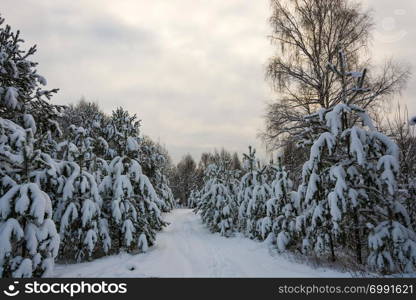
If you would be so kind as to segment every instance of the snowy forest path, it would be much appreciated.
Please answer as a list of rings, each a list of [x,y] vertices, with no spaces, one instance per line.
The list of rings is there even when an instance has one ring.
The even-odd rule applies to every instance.
[[[176,209],[163,217],[171,224],[158,234],[155,246],[150,248],[148,252],[144,254],[132,255],[125,253],[98,259],[91,262],[68,265],[56,265],[55,276],[60,277],[315,277],[319,276],[326,277],[347,276],[345,274],[323,269],[314,269],[304,265],[289,261],[281,256],[272,254],[266,244],[253,241],[243,237],[224,238],[219,235],[210,233],[201,221],[200,217],[196,215],[189,209]]]

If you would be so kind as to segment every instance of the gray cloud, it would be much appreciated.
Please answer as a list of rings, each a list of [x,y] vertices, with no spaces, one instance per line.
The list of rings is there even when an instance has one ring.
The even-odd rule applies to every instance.
[[[414,49],[416,49],[416,1],[400,0],[391,1],[387,0],[364,0],[365,7],[371,10],[374,21],[374,28],[372,42],[372,49],[373,60],[377,62],[381,62],[386,59],[391,58],[400,63],[411,66],[414,74],[415,61],[414,54]],[[416,102],[415,98],[416,88],[416,77],[412,76],[405,91],[393,101],[400,102],[408,107],[410,114],[416,114]]]
[[[143,132],[167,145],[175,161],[188,151],[198,158],[201,152],[224,146],[229,149],[243,152],[249,144],[261,147],[256,135],[263,125],[261,117],[266,104],[272,97],[268,84],[264,80],[264,66],[273,49],[267,38],[270,31],[267,21],[269,14],[269,0],[254,1],[240,0],[187,0],[165,1],[125,0],[121,1],[103,0],[38,0],[2,0],[2,13],[13,27],[21,29],[28,44],[38,43],[39,51],[36,57],[40,64],[39,70],[49,81],[49,87],[60,87],[61,91],[53,100],[58,103],[73,103],[82,96],[98,101],[107,113],[119,105],[138,115],[143,121]],[[375,38],[374,45],[376,57],[396,55],[404,59],[413,59],[415,34],[413,1],[395,1],[393,6],[389,0],[367,0],[367,4],[375,8],[375,17],[382,18],[375,29],[383,33],[405,28],[408,35],[395,43],[388,43]],[[395,16],[397,22],[394,28],[383,21],[397,9],[404,8],[407,15]],[[416,105],[409,104],[415,113]],[[407,92],[404,99],[412,99]]]

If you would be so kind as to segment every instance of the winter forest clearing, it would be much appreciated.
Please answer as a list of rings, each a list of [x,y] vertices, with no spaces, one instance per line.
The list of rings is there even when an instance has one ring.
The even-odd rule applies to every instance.
[[[144,255],[131,255],[124,253],[111,257],[99,259],[93,262],[69,265],[57,265],[53,276],[60,277],[203,277],[340,277],[351,276],[349,274],[322,269],[316,269],[297,263],[291,262],[280,256],[272,253],[267,245],[250,240],[243,237],[226,238],[219,235],[210,233],[199,217],[193,213],[191,209],[175,209],[170,213],[166,215],[166,221],[170,223],[158,236],[157,244]]]
[[[170,157],[169,146],[144,133],[139,112],[146,99],[137,99],[134,110],[123,107],[121,92],[111,102],[111,109],[104,112],[101,101],[92,102],[83,98],[66,104],[54,102],[59,89],[47,89],[47,79],[38,74],[37,47],[27,45],[20,35],[0,17],[0,277],[269,277],[416,276],[416,121],[399,105],[395,114],[391,114],[392,99],[400,96],[411,76],[409,67],[390,59],[379,66],[368,57],[373,18],[358,2],[350,0],[272,0],[270,22],[275,53],[268,61],[265,73],[275,96],[265,107],[264,128],[259,136],[267,151],[265,155],[248,145],[252,142],[246,137],[247,151],[230,151],[220,147],[205,148],[198,162],[188,153],[177,163]],[[112,75],[111,83],[129,90],[121,78]],[[158,114],[161,105],[154,105],[152,115],[164,122]],[[238,115],[238,104],[227,108]],[[197,135],[203,135],[205,129],[196,127]],[[193,99],[202,105],[210,100]],[[168,105],[171,99],[167,95],[164,104]],[[166,127],[175,123],[172,117]],[[110,88],[110,81],[101,88]]]

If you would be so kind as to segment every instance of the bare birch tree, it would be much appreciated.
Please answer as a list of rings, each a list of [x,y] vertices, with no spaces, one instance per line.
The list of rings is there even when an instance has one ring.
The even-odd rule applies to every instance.
[[[278,46],[278,52],[270,59],[267,69],[267,76],[278,94],[277,100],[268,105],[265,116],[266,126],[263,137],[268,145],[274,147],[281,144],[278,139],[287,134],[292,135],[296,128],[302,127],[303,116],[312,113],[321,108],[330,108],[341,101],[342,87],[340,82],[328,67],[328,63],[339,65],[339,51],[343,48],[349,70],[360,70],[367,69],[366,80],[372,87],[372,95],[362,95],[354,98],[354,102],[371,113],[371,109],[376,109],[385,99],[401,90],[409,75],[409,70],[398,65],[392,61],[388,61],[381,67],[375,68],[368,57],[368,49],[373,24],[370,16],[357,2],[346,0],[271,0],[272,14],[270,21],[273,31],[271,38],[272,42]],[[352,72],[346,80],[357,80]],[[379,72],[374,71],[379,68]]]

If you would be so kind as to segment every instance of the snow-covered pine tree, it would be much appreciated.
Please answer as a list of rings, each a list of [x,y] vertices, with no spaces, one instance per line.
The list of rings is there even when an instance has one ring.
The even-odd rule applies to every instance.
[[[243,175],[240,180],[237,197],[238,209],[238,224],[237,226],[239,231],[245,233],[247,228],[247,221],[248,219],[247,214],[247,210],[248,204],[253,194],[253,188],[256,181],[257,175],[257,163],[255,155],[256,150],[249,146],[249,154],[243,154]]]
[[[239,211],[238,215],[240,228],[249,238],[254,238],[263,240],[267,237],[272,227],[272,220],[266,216],[266,203],[272,196],[272,190],[268,181],[268,177],[266,173],[266,167],[261,168],[259,163],[256,159],[255,154],[255,150],[249,147],[249,154],[244,154],[244,162],[247,172],[241,179],[238,195]]]
[[[230,197],[230,201],[228,205],[229,209],[229,216],[230,224],[232,224],[232,230],[235,231],[237,230],[238,218],[239,207],[238,202],[238,197],[240,178],[240,170],[234,168],[234,162],[231,160],[226,162],[226,171],[225,175],[226,175],[224,182],[225,185],[229,191]],[[198,199],[195,200],[199,201]]]
[[[203,172],[201,183],[202,186],[198,189],[198,187],[194,187],[191,191],[190,196],[188,199],[187,203],[192,204],[194,205],[194,209],[193,211],[197,214],[198,214],[200,209],[203,207],[203,203],[201,201],[202,197],[207,193],[209,192],[211,179],[215,176],[216,173],[211,171],[211,170],[218,169],[218,165],[211,163],[204,167]]]
[[[278,250],[282,252],[284,251],[292,245],[296,239],[296,219],[297,213],[295,209],[295,205],[296,193],[292,191],[292,183],[285,169],[282,165],[281,157],[278,157],[277,165],[273,165],[275,171],[273,172],[275,177],[271,184],[272,192],[272,196],[266,203],[266,216],[272,221],[271,231],[267,239],[271,242],[276,244]]]
[[[384,273],[395,273],[399,272],[410,273],[414,273],[416,269],[416,233],[409,227],[409,223],[397,221],[398,214],[401,218],[407,214],[401,205],[396,202],[389,207],[385,207],[382,213],[386,215],[382,218],[386,220],[380,222],[375,226],[368,224],[369,232],[368,240],[369,254],[367,261],[371,269]]]
[[[26,130],[10,120],[0,118],[0,173],[1,177],[0,186],[0,276],[5,277],[32,277],[47,276],[51,274],[55,258],[59,248],[59,239],[54,222],[52,220],[52,205],[49,197],[33,180],[33,173],[41,165],[35,161],[40,160],[40,152],[34,148],[34,140],[31,130]]]
[[[403,127],[403,131],[401,131],[401,127],[398,123],[398,136],[402,138],[400,142],[401,158],[401,170],[399,180],[399,189],[404,188],[403,198],[403,202],[409,213],[413,229],[416,230],[416,206],[412,204],[416,198],[416,165],[413,159],[416,152],[416,116],[413,116],[407,125],[404,121]],[[400,106],[399,108],[398,117],[398,121],[401,121],[400,114]]]
[[[38,147],[37,123],[38,117],[44,112],[55,110],[47,101],[56,90],[43,90],[40,85],[46,85],[46,80],[38,74],[35,68],[37,64],[28,59],[36,52],[36,48],[32,47],[25,51],[21,49],[22,40],[18,30],[15,34],[8,25],[4,27],[4,19],[0,17],[0,168],[0,277],[32,277],[47,276],[51,274],[56,256],[59,248],[59,238],[52,218],[52,208],[51,199],[35,182],[35,174],[48,168],[46,162],[41,159],[42,151]]]
[[[114,248],[115,246],[118,253],[123,247],[131,248],[135,248],[137,244],[136,230],[138,217],[138,208],[134,200],[134,196],[132,184],[130,180],[130,169],[128,165],[129,159],[116,156],[108,166],[108,175],[105,176],[99,187],[100,193],[104,201],[104,209],[109,219],[108,223],[110,227],[110,232]],[[131,243],[136,239],[135,246]]]
[[[267,179],[266,170],[267,166],[260,168],[260,165],[258,169],[253,186],[252,196],[247,205],[247,212],[246,210],[247,222],[246,233],[248,237],[263,240],[266,238],[271,231],[273,222],[272,219],[267,216],[266,206],[266,202],[273,196],[272,189],[270,183]]]
[[[171,189],[169,186],[169,180],[166,175],[170,159],[167,152],[161,145],[157,144],[147,137],[145,137],[140,139],[139,151],[140,151],[139,159],[144,173],[149,179],[153,186],[158,196],[158,200],[157,204],[159,209],[164,212],[168,212],[172,210],[174,206],[174,197]]]
[[[141,251],[146,251],[148,247],[154,244],[156,233],[159,230],[166,224],[161,218],[160,211],[156,203],[160,201],[148,177],[144,175],[139,162],[139,129],[140,123],[135,116],[130,116],[127,111],[120,108],[113,112],[111,126],[112,126],[111,147],[117,151],[118,156],[114,157],[108,166],[107,170],[107,174],[102,181],[99,188],[104,202],[104,207],[106,214],[110,217],[109,223],[114,247],[119,251],[124,248],[130,250],[138,249]]]
[[[266,199],[263,197],[257,197],[259,201],[257,207],[258,214],[258,218],[256,224],[256,234],[257,238],[263,240],[267,238],[272,231],[274,222],[272,217],[268,213],[268,208],[267,204],[273,196],[273,192],[271,183],[272,183],[276,176],[277,170],[272,158],[269,163],[264,166],[261,170],[261,182],[263,182],[263,188],[267,187]]]
[[[187,202],[187,207],[193,209],[197,207],[201,197],[201,192],[197,189],[196,188],[191,191],[191,192]]]
[[[87,171],[95,175],[98,184],[102,178],[100,172],[99,164],[101,167],[102,161],[100,160],[110,160],[116,156],[116,151],[110,147],[108,142],[111,138],[113,131],[111,124],[111,119],[101,111],[99,107],[96,103],[88,102],[84,99],[82,99],[75,105],[71,105],[65,110],[61,119],[62,127],[65,128],[64,134],[71,135],[71,126],[73,125],[84,128],[87,132],[90,141],[92,154],[87,166],[88,167]]]
[[[174,207],[174,198],[173,193],[169,185],[169,180],[165,174],[164,174],[159,170],[157,171],[156,172],[155,179],[153,185],[155,189],[157,195],[160,200],[160,202],[159,200],[160,205],[159,209],[163,212],[170,212]]]
[[[204,223],[207,225],[211,232],[218,232],[223,236],[229,236],[233,233],[234,229],[233,211],[235,211],[233,196],[230,191],[227,181],[230,180],[230,174],[224,167],[224,165],[218,166],[215,163],[208,166],[206,173],[207,180],[204,189],[204,193],[198,203],[197,211],[199,212]]]
[[[302,236],[302,249],[312,251],[317,255],[329,255],[333,261],[336,257],[336,251],[345,249],[345,244],[354,251],[357,263],[363,263],[363,243],[368,235],[369,241],[369,250],[368,263],[371,268],[386,271],[401,270],[400,266],[406,266],[405,270],[410,270],[416,253],[414,249],[414,233],[407,226],[407,213],[395,198],[397,190],[396,177],[398,170],[398,159],[397,146],[387,137],[376,130],[364,110],[353,104],[355,98],[363,95],[371,97],[370,91],[363,87],[366,72],[349,72],[342,52],[340,52],[339,66],[329,65],[330,69],[340,77],[342,92],[338,104],[328,109],[324,109],[305,118],[313,126],[306,133],[311,139],[310,159],[303,166],[303,180],[298,190],[297,208],[302,212],[296,224]]]
[[[111,246],[111,241],[105,219],[102,219],[101,214],[102,200],[99,194],[97,184],[94,175],[89,172],[91,163],[94,159],[93,148],[93,139],[89,135],[89,131],[83,127],[69,126],[67,140],[59,144],[59,148],[62,160],[60,174],[65,178],[60,199],[55,211],[55,221],[60,224],[59,228],[61,239],[61,247],[60,251],[62,258],[79,261],[86,260],[90,260],[97,251],[107,253]]]

